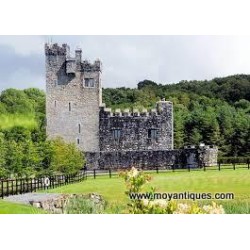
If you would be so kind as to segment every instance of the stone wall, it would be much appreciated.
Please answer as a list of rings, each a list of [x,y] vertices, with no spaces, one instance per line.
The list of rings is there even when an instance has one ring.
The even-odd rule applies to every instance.
[[[76,143],[81,150],[86,151],[99,151],[99,106],[102,101],[101,96],[101,84],[100,80],[101,70],[101,64],[98,60],[93,64],[86,61],[81,62],[81,50],[76,50],[75,54],[75,58],[69,58],[69,47],[65,45],[59,46],[56,44],[51,45],[45,45],[46,63],[46,113],[47,123],[46,130],[49,138],[54,138],[58,136],[62,137],[67,142]],[[89,87],[85,85],[86,79],[93,79],[94,86]]]
[[[205,165],[206,166],[213,166],[217,164],[218,151],[218,147],[214,146],[206,146],[201,152],[199,149],[201,160]]]
[[[176,168],[198,167],[198,151],[195,149],[189,149],[187,150],[153,150],[151,151],[147,150],[135,151],[137,150],[127,151],[104,151],[93,153],[95,152],[89,153],[91,152],[86,153],[87,163],[87,168],[90,169],[96,168],[101,169],[114,169],[131,168],[132,166],[137,167],[144,169],[157,168],[155,167],[164,168],[171,168],[174,163]]]
[[[172,112],[173,110],[172,103],[167,101],[161,101],[157,103],[157,108],[149,111],[145,110],[139,112],[135,109],[132,111],[126,110],[122,111],[118,110],[111,112],[111,110],[101,106],[100,113],[100,151],[142,150],[173,150],[173,117]],[[119,134],[119,138],[114,138],[114,130],[118,130]],[[152,129],[154,133],[156,133],[154,137],[150,137]]]
[[[204,166],[215,166],[217,163],[217,153],[216,148],[206,150],[202,152],[197,148],[187,148],[189,149],[167,150],[133,150],[129,151],[127,150],[114,151],[88,152],[85,154],[87,159],[87,168],[90,169],[110,169],[108,168],[114,169],[131,168],[132,166],[144,169],[155,169],[156,167],[165,169],[170,168],[174,165],[175,168],[195,168]]]

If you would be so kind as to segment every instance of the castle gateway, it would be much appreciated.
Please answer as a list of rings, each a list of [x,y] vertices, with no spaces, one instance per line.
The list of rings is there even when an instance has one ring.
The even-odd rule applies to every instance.
[[[101,62],[97,59],[93,64],[82,59],[82,53],[81,49],[76,49],[74,58],[70,57],[70,48],[64,43],[61,47],[57,44],[45,44],[46,66],[46,111],[47,125],[46,130],[49,138],[62,137],[66,142],[75,143],[80,150],[84,151],[87,159],[87,167],[104,169],[109,168],[122,168],[134,166],[145,168],[151,168],[160,167],[169,168],[174,164],[178,167],[196,167],[201,164],[209,166],[213,165],[217,163],[217,147],[190,147],[183,149],[174,149],[173,124],[173,106],[172,102],[163,100],[156,103],[156,109],[138,111],[137,109],[130,110],[126,109],[122,111],[118,109],[113,112],[102,103],[102,94],[101,77],[102,67]]]

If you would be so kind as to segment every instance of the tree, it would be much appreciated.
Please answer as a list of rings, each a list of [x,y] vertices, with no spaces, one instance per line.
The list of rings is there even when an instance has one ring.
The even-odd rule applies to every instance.
[[[4,137],[2,133],[0,133],[0,178],[3,178],[7,176],[6,165],[6,148],[4,144]]]
[[[22,161],[23,155],[22,150],[22,146],[16,142],[14,141],[7,141],[6,144],[7,151],[6,152],[6,168],[8,172],[9,175],[13,175],[12,174],[16,177],[23,177],[24,173],[24,170],[23,172],[24,167]]]
[[[157,83],[154,82],[150,80],[144,80],[140,82],[139,82],[137,86],[139,90],[145,87],[151,86],[152,87],[157,87]]]
[[[2,92],[0,96],[0,101],[5,105],[7,112],[12,113],[21,113],[23,114],[28,113],[32,113],[34,112],[34,108],[32,102],[26,95],[22,90],[11,89],[7,89]]]
[[[73,143],[68,144],[64,142],[61,138],[55,138],[57,139],[51,141],[52,145],[52,153],[53,151],[51,162],[51,167],[54,171],[59,172],[65,174],[76,174],[79,170],[83,168],[85,161],[84,155],[81,151],[77,149],[76,145]]]

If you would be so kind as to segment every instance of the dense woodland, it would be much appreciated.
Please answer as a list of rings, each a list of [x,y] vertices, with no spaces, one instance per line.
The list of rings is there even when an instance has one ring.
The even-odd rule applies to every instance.
[[[210,81],[184,81],[174,84],[160,84],[147,80],[138,83],[137,88],[111,88],[103,89],[103,100],[109,108],[154,108],[157,101],[163,98],[173,101],[174,107],[174,128],[175,148],[180,148],[188,144],[197,144],[201,142],[218,145],[221,156],[250,156],[250,75],[236,75],[222,78],[216,78]],[[23,90],[9,89],[2,91],[0,98],[0,177],[13,176],[48,174],[56,172],[65,173],[73,173],[82,167],[82,155],[73,144],[68,145],[60,140],[50,141],[46,140],[45,127],[45,93],[41,90],[32,88]]]
[[[8,89],[2,92],[0,96],[0,178],[9,177],[24,177],[44,175],[51,175],[56,173],[71,174],[77,173],[83,166],[84,162],[84,155],[78,150],[74,144],[67,144],[59,138],[52,141],[46,140],[45,125],[45,94],[42,90],[32,88],[24,90]]]

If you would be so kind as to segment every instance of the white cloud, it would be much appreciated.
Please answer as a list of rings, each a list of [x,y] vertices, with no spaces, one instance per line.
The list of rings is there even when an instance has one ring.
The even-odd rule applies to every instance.
[[[40,54],[43,49],[46,38],[41,36],[5,36],[1,35],[0,38],[0,45],[10,46],[10,47],[14,49],[15,53],[18,54],[25,56],[35,53],[36,54]]]
[[[53,42],[69,44],[73,53],[75,48],[80,44],[83,50],[83,58],[92,61],[99,57],[103,64],[103,87],[119,87],[123,86],[136,87],[137,83],[145,79],[149,79],[161,83],[168,83],[177,82],[181,80],[201,80],[241,73],[250,74],[250,36],[52,36]],[[0,78],[1,89],[8,83],[12,87],[26,87],[28,83],[43,88],[45,84],[44,61],[44,42],[48,39],[44,36],[0,36],[0,50],[2,45],[8,46],[16,51],[7,53],[2,47],[1,57],[2,63],[0,68],[1,80]],[[7,70],[10,66],[12,70]],[[4,62],[8,61],[8,65]]]
[[[14,72],[13,73],[3,87],[7,88],[11,88],[14,87],[19,89],[30,88],[40,88],[45,89],[45,84],[44,77],[39,75],[35,74],[28,69],[24,68],[20,68]]]

